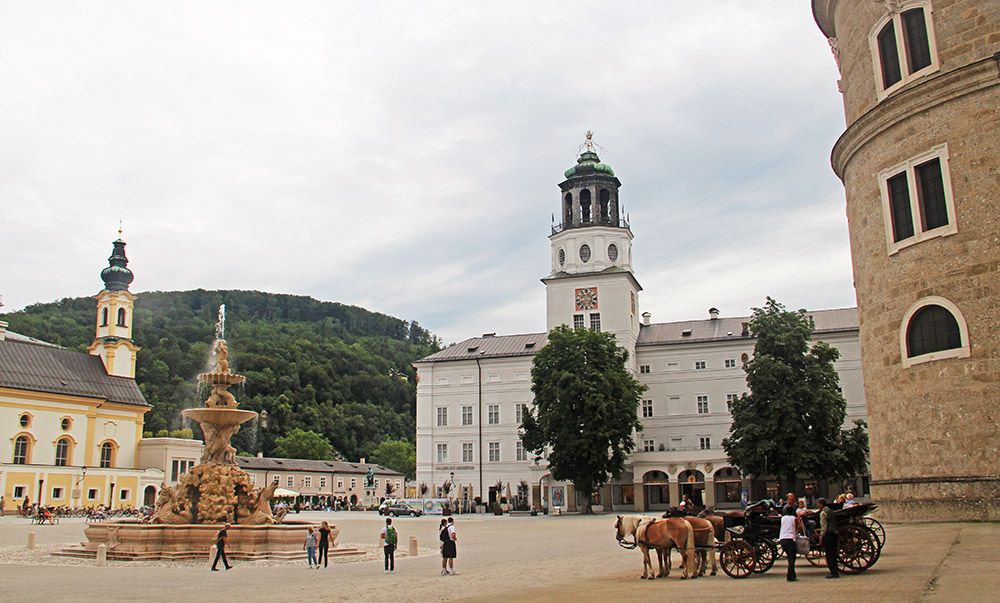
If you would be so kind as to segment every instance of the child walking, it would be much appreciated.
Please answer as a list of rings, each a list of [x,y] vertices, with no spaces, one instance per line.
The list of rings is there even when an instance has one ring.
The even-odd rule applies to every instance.
[[[304,548],[307,552],[309,568],[313,568],[314,564],[317,569],[320,567],[316,560],[316,553],[317,539],[316,534],[312,526],[307,527],[307,533],[304,544]]]

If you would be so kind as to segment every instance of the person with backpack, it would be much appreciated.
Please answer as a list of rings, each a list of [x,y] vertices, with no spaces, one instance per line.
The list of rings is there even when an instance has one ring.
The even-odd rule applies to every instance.
[[[394,573],[394,554],[398,540],[398,536],[396,530],[392,525],[392,518],[386,518],[386,526],[382,529],[380,538],[383,543],[385,570],[384,568],[384,573]]]
[[[442,519],[442,528],[440,537],[442,541],[443,575],[456,575],[454,568],[454,561],[457,555],[457,549],[456,545],[457,537],[454,525],[454,521],[453,517],[448,517],[447,520]]]

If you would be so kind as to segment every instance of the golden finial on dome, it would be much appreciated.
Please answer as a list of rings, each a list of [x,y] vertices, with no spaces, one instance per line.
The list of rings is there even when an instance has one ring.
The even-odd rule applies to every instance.
[[[117,231],[118,233],[118,239],[121,240],[122,238],[123,229],[122,224],[122,220],[119,220],[119,223]]]
[[[586,140],[584,144],[585,148],[589,151],[593,151],[594,147],[593,136],[593,130],[587,130],[585,134]]]

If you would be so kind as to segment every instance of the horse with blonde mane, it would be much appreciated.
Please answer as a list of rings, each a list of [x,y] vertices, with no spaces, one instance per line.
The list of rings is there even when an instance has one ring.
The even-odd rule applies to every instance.
[[[686,557],[682,579],[698,576],[689,569],[695,566],[695,544],[693,528],[687,520],[679,518],[659,519],[638,515],[617,516],[616,526],[616,536],[620,545],[626,548],[639,547],[643,554],[643,570],[642,579],[655,579],[649,552],[650,547],[657,551],[659,566],[659,577],[668,577],[670,572],[669,556],[671,548],[675,546],[680,550],[682,557]],[[629,543],[625,538],[632,537],[634,542]],[[664,563],[664,553],[668,557]]]

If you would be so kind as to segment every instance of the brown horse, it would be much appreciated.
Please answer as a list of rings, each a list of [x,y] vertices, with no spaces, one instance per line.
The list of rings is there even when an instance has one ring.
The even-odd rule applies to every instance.
[[[639,547],[643,554],[643,579],[655,579],[649,552],[650,547],[656,549],[659,561],[659,577],[669,576],[669,556],[666,564],[663,558],[664,552],[668,557],[672,547],[676,546],[687,559],[682,579],[696,576],[689,569],[695,562],[695,543],[693,529],[686,520],[678,518],[663,520],[637,515],[617,516],[616,526],[616,538],[622,546],[628,548]],[[626,538],[633,537],[633,543],[628,543]]]
[[[683,517],[692,527],[697,554],[696,553],[697,563],[695,573],[699,576],[704,575],[707,568],[707,560],[710,555],[712,564],[711,575],[716,575],[717,571],[717,564],[715,552],[715,529],[713,523],[706,519],[692,516]]]

